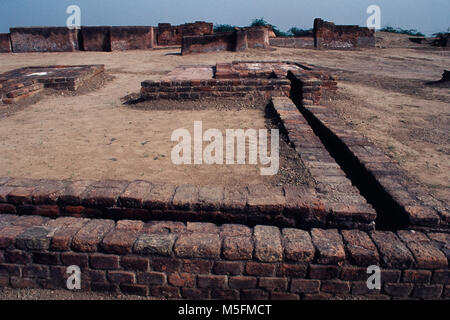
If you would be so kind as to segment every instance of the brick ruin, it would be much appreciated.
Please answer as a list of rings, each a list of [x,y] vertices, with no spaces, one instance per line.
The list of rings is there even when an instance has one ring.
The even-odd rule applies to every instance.
[[[192,100],[204,98],[249,98],[260,97],[268,101],[272,96],[289,96],[291,88],[291,78],[302,79],[302,99],[305,104],[319,104],[322,91],[336,92],[337,83],[331,74],[323,70],[290,62],[273,62],[249,61],[241,62],[237,61],[232,63],[221,63],[214,66],[185,66],[175,69],[160,81],[144,81],[141,85],[141,98],[145,100],[166,99],[188,99]]]
[[[189,54],[222,51],[244,51],[250,48],[266,48],[270,46],[299,48],[338,49],[345,49],[375,46],[375,36],[374,31],[364,27],[354,26],[341,26],[315,18],[313,35],[303,37],[273,37],[273,32],[270,27],[253,27],[237,28],[233,32],[214,33],[213,24],[201,21],[174,26],[168,23],[160,23],[157,27],[147,26],[84,26],[79,30],[71,30],[65,27],[39,27],[11,28],[9,34],[0,34],[0,52],[70,52],[82,50],[87,51],[115,51],[145,49],[151,49],[159,47],[182,46],[182,54]]]
[[[201,21],[198,21],[194,23],[188,23],[177,26],[173,26],[168,23],[159,23],[156,30],[157,36],[157,44],[161,46],[168,45],[182,45],[182,39],[184,36],[205,35],[209,35],[214,33],[213,28],[213,24]]]
[[[10,104],[17,103],[26,99],[32,97],[46,89],[77,91],[79,87],[99,76],[102,76],[104,72],[104,65],[87,65],[83,66],[59,66],[37,67],[27,67],[10,71],[0,75],[0,104]]]

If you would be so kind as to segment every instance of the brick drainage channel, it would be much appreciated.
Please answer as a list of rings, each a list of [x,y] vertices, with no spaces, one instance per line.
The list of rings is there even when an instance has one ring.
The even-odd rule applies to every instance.
[[[303,98],[302,82],[290,73],[291,87],[291,98],[314,132],[320,139],[323,145],[367,201],[377,211],[376,226],[377,230],[389,230],[393,231],[410,228],[448,232],[448,209],[445,205],[433,199],[427,203],[419,198],[431,199],[422,188],[413,182],[408,181],[408,177],[399,167],[388,160],[379,164],[371,163],[370,153],[374,151],[373,156],[387,157],[364,137],[356,136],[348,139],[349,143],[343,140],[346,136],[347,127],[337,119],[330,117],[325,107],[305,104]],[[364,146],[370,147],[372,151],[364,150]],[[419,192],[410,191],[409,186]],[[358,157],[358,152],[364,156]]]

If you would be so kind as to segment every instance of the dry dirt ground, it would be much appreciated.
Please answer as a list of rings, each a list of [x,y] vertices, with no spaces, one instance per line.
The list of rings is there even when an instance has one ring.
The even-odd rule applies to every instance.
[[[138,110],[122,104],[121,98],[138,91],[142,80],[158,80],[179,65],[208,64],[238,60],[290,60],[329,68],[339,79],[339,94],[322,102],[330,106],[350,125],[366,136],[393,158],[414,177],[429,187],[436,196],[446,201],[450,199],[449,193],[450,159],[449,155],[450,93],[447,86],[426,84],[440,78],[443,70],[450,68],[450,51],[418,45],[406,48],[388,48],[393,44],[399,44],[399,36],[382,34],[381,48],[347,51],[276,48],[272,50],[253,50],[241,53],[226,52],[185,56],[178,55],[179,49],[149,51],[54,53],[0,54],[0,72],[26,66],[50,65],[103,64],[113,78],[100,89],[75,96],[45,96],[37,103],[0,118],[0,175],[41,178],[146,179],[159,182],[170,182],[240,184],[260,182],[278,184],[284,179],[277,177],[260,177],[258,166],[205,166],[198,168],[194,166],[173,166],[170,160],[170,135],[174,129],[184,127],[192,130],[193,120],[202,120],[205,128],[262,128],[266,126],[262,108],[243,108],[232,106],[228,109],[178,110]]]

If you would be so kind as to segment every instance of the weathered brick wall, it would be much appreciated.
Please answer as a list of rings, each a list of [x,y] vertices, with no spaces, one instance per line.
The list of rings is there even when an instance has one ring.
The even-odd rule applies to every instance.
[[[8,33],[0,33],[0,53],[10,53],[12,50],[11,45],[10,34]]]
[[[64,27],[29,27],[27,28],[11,28],[10,33],[13,52],[72,52],[79,49],[78,36],[79,31],[75,29],[74,30]]]
[[[248,46],[250,48],[265,48],[269,47],[269,28],[262,26],[260,27],[251,27],[245,28],[246,34],[247,32]]]
[[[188,23],[181,25],[177,26],[173,26],[168,23],[162,23],[158,24],[157,33],[157,45],[181,45],[183,36],[206,35],[213,34],[213,24],[201,21],[198,21],[194,23]]]
[[[113,26],[111,29],[111,50],[114,51],[132,50],[141,49],[150,49],[154,47],[154,34],[153,27],[147,26]]]
[[[275,38],[269,38],[269,42],[270,46],[280,47],[295,48],[314,48],[314,38],[312,37],[277,37]]]
[[[81,29],[81,33],[82,39],[83,50],[88,51],[104,51],[108,52],[111,51],[111,26],[95,26],[91,27],[87,26],[83,26]]]
[[[290,89],[290,82],[286,79],[234,79],[230,80],[211,79],[207,80],[191,80],[159,81],[144,81],[141,85],[141,97],[146,100],[163,99],[196,99],[212,97],[234,97],[238,98],[253,97],[259,96],[268,99],[273,96],[288,96]]]
[[[237,32],[227,32],[223,33],[217,33],[209,35],[187,36],[182,37],[182,55],[185,55],[199,53],[205,53],[221,51],[235,51],[236,47],[237,37]]]
[[[67,266],[76,265],[81,268],[81,290],[115,292],[171,298],[202,299],[323,299],[341,297],[379,299],[402,298],[425,299],[448,299],[450,295],[448,260],[449,234],[405,231],[392,232],[382,231],[365,232],[357,230],[315,229],[308,231],[297,229],[258,225],[253,228],[235,224],[216,225],[205,223],[187,223],[156,221],[147,223],[125,220],[120,221],[72,218],[49,219],[38,216],[21,217],[13,215],[0,215],[0,286],[18,288],[44,288],[51,289],[66,288]],[[366,285],[368,265],[380,265],[382,289],[369,290]]]
[[[360,47],[375,47],[375,31],[365,27],[353,26],[347,26],[335,25],[334,23],[325,21],[318,18],[314,20],[314,34],[315,46],[318,48],[323,48],[346,49]]]
[[[297,95],[296,98],[301,100],[303,105],[319,104],[321,99],[322,92],[328,91],[332,93],[337,91],[337,83],[335,79],[329,72],[321,70],[303,70],[301,71],[289,72],[288,78],[292,81],[292,86]]]

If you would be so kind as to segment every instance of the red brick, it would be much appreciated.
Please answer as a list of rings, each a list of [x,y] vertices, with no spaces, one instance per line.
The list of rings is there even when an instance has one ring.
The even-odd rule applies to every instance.
[[[248,275],[261,276],[274,276],[275,272],[275,265],[273,264],[264,263],[252,262],[248,262],[246,265],[246,270],[245,270]]]
[[[403,275],[402,282],[415,283],[429,283],[431,278],[432,272],[427,270],[404,270]]]
[[[132,255],[127,255],[125,256],[121,256],[120,259],[120,264],[124,269],[128,270],[143,271],[147,271],[149,267],[149,260],[146,258],[138,256]]]
[[[196,277],[194,274],[184,273],[180,273],[176,272],[178,273],[172,273],[168,275],[168,283],[174,286],[181,287],[195,287],[196,281]]]
[[[249,237],[253,234],[250,228],[246,226],[242,225],[232,224],[224,224],[226,225],[222,225],[220,229],[220,233],[221,237]]]
[[[168,206],[171,202],[174,196],[175,192],[175,186],[166,184],[160,185],[162,184],[152,184],[152,188],[150,192],[146,197],[143,204],[144,208],[164,210],[168,209]]]
[[[325,280],[337,278],[339,274],[339,269],[337,266],[329,265],[310,265],[309,276],[312,279],[318,279]]]
[[[20,276],[21,272],[20,266],[19,265],[11,264],[6,264],[2,263],[1,265],[0,263],[0,275],[7,276]]]
[[[225,259],[234,260],[248,260],[252,259],[253,247],[253,243],[250,237],[225,237],[223,241],[223,254]]]
[[[113,207],[116,203],[117,199],[127,186],[127,183],[122,181],[104,180],[95,182],[88,188],[84,196],[83,204],[87,206],[94,207]]]
[[[166,280],[166,276],[164,273],[156,272],[139,272],[138,271],[137,276],[138,283],[142,284],[153,285],[161,285],[165,284]]]
[[[178,259],[162,257],[151,257],[150,260],[150,266],[154,271],[165,272],[175,272],[179,270],[182,264],[182,262]]]
[[[81,268],[87,268],[88,266],[88,255],[83,253],[66,252],[62,252],[64,253],[61,253],[61,260],[62,264],[67,265],[65,266],[75,265]]]
[[[226,276],[214,275],[198,275],[197,278],[197,284],[199,288],[227,288],[227,278]]]
[[[135,231],[116,229],[106,235],[101,243],[101,247],[104,251],[108,253],[122,254],[127,254],[132,252],[132,247],[138,236],[138,233]]]
[[[4,258],[5,262],[9,263],[18,264],[29,264],[31,261],[31,254],[28,252],[20,250],[6,250],[4,253]]]
[[[249,185],[248,188],[249,193],[247,202],[249,211],[259,213],[266,213],[264,212],[275,214],[280,213],[283,211],[286,202],[283,189],[280,187],[269,187],[265,185],[259,184],[261,185]]]
[[[350,266],[343,266],[342,268],[341,266],[340,278],[341,280],[354,281],[362,281],[367,280],[370,275],[367,273],[367,269],[365,268]]]
[[[141,208],[143,206],[143,202],[146,196],[149,194],[152,187],[151,183],[146,181],[142,181],[138,180],[140,181],[135,181],[131,182],[125,190],[119,197],[118,202],[120,206],[127,207]]]
[[[144,233],[152,234],[155,233],[165,233],[163,234],[172,233],[182,233],[186,231],[186,226],[185,224],[181,222],[171,221],[152,221],[150,222],[145,224],[141,231]]]
[[[329,280],[324,280],[326,281],[322,281],[321,291],[324,292],[336,294],[345,294],[350,292],[350,286],[349,282],[345,281]]]
[[[36,280],[36,279],[23,278],[15,277],[11,277],[10,280],[11,287],[15,289],[24,289],[35,288],[39,288],[39,286]]]
[[[57,251],[66,251],[70,250],[71,244],[73,238],[80,229],[89,221],[88,219],[68,217],[63,217],[55,220],[50,220],[46,225],[53,228],[57,228],[54,232],[52,237],[52,241],[50,246],[52,250]]]
[[[345,253],[343,243],[340,235],[336,229],[327,229],[329,230],[317,229],[316,228],[311,230],[312,239],[313,243],[317,250],[318,256],[317,263],[322,264],[340,264],[344,261],[345,257]]]
[[[134,273],[133,272],[125,271],[108,271],[108,278],[112,283],[119,284],[134,284],[136,281],[136,277]]]
[[[288,280],[287,278],[267,277],[260,277],[259,280],[258,286],[264,289],[271,291],[283,291],[287,290]]]
[[[58,180],[40,180],[39,183],[35,189],[32,194],[32,199],[34,204],[56,204],[60,195],[62,194],[66,186],[66,182]]]
[[[350,261],[354,264],[361,266],[378,265],[379,261],[379,257],[378,252],[374,244],[368,235],[364,232],[357,230],[342,230],[341,232],[345,242]]]
[[[55,265],[59,264],[59,255],[58,253],[48,252],[34,252],[33,255],[33,259],[34,263],[39,264],[51,265]]]
[[[229,287],[233,289],[251,289],[256,288],[257,280],[258,279],[254,277],[240,276],[237,276],[233,277],[229,277]]]
[[[284,277],[301,278],[305,278],[307,274],[308,266],[306,263],[297,263],[293,264],[280,264],[277,272],[277,276]]]
[[[371,236],[377,247],[379,251],[381,258],[381,267],[396,268],[405,269],[411,267],[414,260],[411,253],[403,243],[398,239],[394,233],[386,231],[371,231]]]
[[[32,203],[32,194],[35,188],[36,187],[16,187],[10,191],[7,197],[9,202],[17,205],[30,204]]]
[[[88,181],[84,180],[86,181],[77,181],[69,182],[62,193],[59,196],[59,202],[65,205],[80,205],[82,200],[82,196],[84,193],[93,182],[92,181]]]
[[[92,220],[85,224],[81,229],[75,236],[72,241],[72,246],[75,250],[79,251],[88,252],[93,252],[97,251],[98,245],[106,234],[113,229],[115,225],[114,221],[110,220]]]
[[[195,233],[191,234],[181,234],[175,244],[174,249],[175,254],[179,257],[194,258],[220,258],[221,242],[217,234],[208,234]]]
[[[5,249],[15,244],[16,238],[27,228],[23,226],[19,226],[11,225],[5,227],[1,230],[0,237],[0,248]]]
[[[263,262],[275,262],[283,260],[283,248],[281,243],[280,232],[278,228],[273,226],[255,226],[254,229],[255,249],[254,254],[256,259]]]
[[[115,255],[109,255],[99,254],[95,253],[90,256],[90,264],[93,269],[109,270],[118,269],[119,267],[119,256]]]
[[[446,270],[435,270],[433,273],[432,283],[446,284],[450,284],[450,270],[448,269],[444,269]]]
[[[295,261],[299,261],[308,262],[313,260],[315,252],[315,249],[311,241],[311,238],[308,232],[302,230],[286,228],[287,229],[283,229],[284,249],[285,257],[290,260]]]
[[[176,188],[172,203],[175,208],[181,210],[187,210],[194,209],[195,206],[198,200],[198,188],[192,185],[181,185]]]
[[[242,263],[238,262],[218,261],[216,261],[213,268],[213,272],[214,274],[223,275],[238,275],[242,273],[242,269],[243,269]]]

